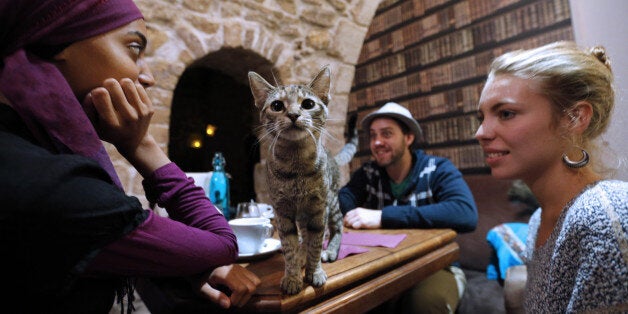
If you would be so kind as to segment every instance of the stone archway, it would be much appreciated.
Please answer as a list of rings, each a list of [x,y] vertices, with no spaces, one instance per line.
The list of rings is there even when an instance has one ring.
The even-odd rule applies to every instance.
[[[175,2],[164,0],[135,0],[145,17],[149,31],[148,37],[150,41],[147,58],[157,82],[148,92],[156,108],[156,113],[149,131],[164,149],[168,150],[172,103],[175,89],[183,72],[193,65],[201,64],[206,68],[226,73],[236,81],[242,81],[237,73],[229,73],[229,69],[239,65],[252,66],[244,62],[214,66],[211,58],[204,58],[220,51],[249,51],[267,61],[284,83],[305,82],[325,64],[330,64],[333,74],[332,101],[330,107],[330,122],[327,128],[330,134],[338,139],[343,139],[344,123],[356,63],[369,25],[381,0],[319,0],[305,1],[283,0],[266,0],[263,5],[255,0],[232,1],[228,0],[183,0]],[[134,169],[116,153],[112,146],[107,145],[115,166],[128,193],[137,196],[146,204],[140,177]],[[343,144],[342,140],[329,142],[328,147],[333,151],[338,151]],[[345,179],[348,174],[348,168],[342,172]],[[253,66],[252,70],[262,71]]]

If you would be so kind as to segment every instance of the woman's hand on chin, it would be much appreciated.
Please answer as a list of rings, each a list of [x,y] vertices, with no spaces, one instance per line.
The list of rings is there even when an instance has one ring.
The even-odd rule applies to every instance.
[[[126,78],[119,80],[110,78],[103,81],[103,86],[93,89],[90,93],[92,102],[97,114],[94,125],[101,139],[111,143],[124,155],[129,153],[136,149],[139,144],[147,134],[148,127],[154,111],[152,103],[145,90],[139,83],[135,83],[131,80]]]
[[[147,132],[154,110],[152,103],[146,91],[142,85],[127,78],[119,80],[109,78],[104,81],[102,87],[98,87],[92,90],[87,97],[86,102],[92,102],[96,114],[91,116],[87,107],[86,111],[101,139],[114,145],[125,158],[145,176],[170,161],[160,148],[152,136]]]

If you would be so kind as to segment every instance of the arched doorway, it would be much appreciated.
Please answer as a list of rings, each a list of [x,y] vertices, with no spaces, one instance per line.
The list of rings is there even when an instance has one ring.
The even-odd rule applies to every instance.
[[[231,176],[231,204],[255,198],[254,178],[253,176],[255,164],[260,161],[259,144],[254,132],[258,122],[258,111],[255,107],[246,76],[250,69],[256,71],[260,68],[270,69],[266,61],[254,53],[241,49],[226,49],[211,54],[195,62],[183,72],[174,91],[169,131],[170,139],[168,146],[169,157],[187,172],[203,172],[212,170],[212,159],[215,152],[222,152],[227,162],[226,170]],[[209,135],[206,131],[209,125],[214,126],[214,133]]]

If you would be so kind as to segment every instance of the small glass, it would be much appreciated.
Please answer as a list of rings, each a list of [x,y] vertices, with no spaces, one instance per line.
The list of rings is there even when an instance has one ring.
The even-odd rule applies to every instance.
[[[260,211],[256,203],[252,200],[249,202],[244,202],[238,203],[236,210],[236,218],[253,218],[260,217],[261,215]]]

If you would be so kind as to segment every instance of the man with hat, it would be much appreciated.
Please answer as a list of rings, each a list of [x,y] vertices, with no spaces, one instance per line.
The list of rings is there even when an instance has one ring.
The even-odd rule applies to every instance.
[[[422,138],[420,126],[407,109],[396,103],[389,102],[377,110],[367,115],[361,122],[362,127],[369,135],[372,158],[353,173],[349,182],[339,192],[340,209],[343,213],[345,226],[356,229],[397,228],[450,228],[460,232],[471,232],[476,228],[478,216],[476,206],[471,192],[458,169],[446,158],[427,155],[420,149],[416,149]],[[454,312],[463,293],[466,280],[461,270],[453,265],[429,277],[402,295],[397,302],[384,305],[386,311],[420,313],[450,313]]]

